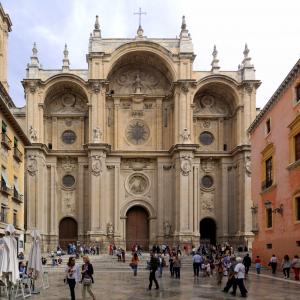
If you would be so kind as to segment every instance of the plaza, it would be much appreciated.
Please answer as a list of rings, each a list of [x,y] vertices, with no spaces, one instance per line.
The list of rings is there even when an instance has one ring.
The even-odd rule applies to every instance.
[[[138,276],[134,277],[128,265],[128,258],[125,263],[117,262],[117,258],[106,255],[92,257],[91,258],[95,271],[95,283],[93,286],[93,290],[97,299],[122,300],[146,300],[150,299],[183,300],[218,299],[239,299],[239,289],[236,297],[226,294],[221,291],[227,281],[227,277],[223,277],[222,286],[217,286],[215,277],[204,277],[194,278],[192,269],[191,256],[184,256],[182,260],[183,264],[181,278],[180,280],[171,278],[167,266],[163,272],[163,277],[158,279],[161,289],[148,291],[149,277],[149,271],[145,270],[147,256],[142,258]],[[277,277],[270,276],[270,271],[265,271],[259,276],[255,274],[252,268],[245,284],[249,292],[247,299],[264,300],[293,300],[300,297],[300,283],[292,280],[283,280],[280,270]],[[63,283],[65,264],[63,266],[46,268],[49,273],[49,278],[50,288],[42,291],[40,295],[36,295],[31,299],[64,300],[69,299],[69,288]],[[76,286],[76,296],[81,300],[81,285]],[[81,265],[81,259],[77,262]],[[127,258],[131,257],[128,253]]]

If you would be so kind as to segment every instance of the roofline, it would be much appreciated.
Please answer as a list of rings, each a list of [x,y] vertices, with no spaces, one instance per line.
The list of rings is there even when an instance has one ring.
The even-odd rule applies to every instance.
[[[8,31],[10,32],[12,31],[11,26],[12,28],[12,23],[10,18],[9,15],[5,12],[3,7],[0,1],[0,12],[4,19],[7,23],[8,27]]]
[[[248,129],[248,133],[251,134],[258,126],[263,118],[280,99],[281,94],[284,92],[295,78],[300,71],[300,59],[298,59],[297,63],[296,63],[288,74],[283,81],[269,100],[257,116]]]
[[[23,130],[15,118],[13,114],[9,108],[8,105],[4,99],[9,99],[11,103],[13,103],[12,99],[11,99],[6,90],[1,82],[0,83],[0,110],[10,123],[13,128],[18,135],[18,136],[23,142],[25,147],[31,145],[31,143]],[[15,104],[12,108],[16,108]]]

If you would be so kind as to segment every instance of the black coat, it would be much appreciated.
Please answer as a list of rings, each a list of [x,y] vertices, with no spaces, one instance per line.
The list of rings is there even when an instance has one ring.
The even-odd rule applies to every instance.
[[[82,273],[82,281],[84,277],[90,277],[92,279],[92,283],[94,283],[93,274],[94,272],[93,267],[91,263],[89,263],[88,262],[87,267],[86,269],[86,265],[85,263],[82,267],[82,271],[85,271],[83,272]]]

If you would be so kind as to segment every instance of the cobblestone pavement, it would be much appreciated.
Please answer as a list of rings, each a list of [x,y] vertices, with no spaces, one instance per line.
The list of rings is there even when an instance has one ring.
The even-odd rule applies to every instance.
[[[95,269],[95,282],[93,289],[97,299],[118,300],[142,300],[155,299],[178,300],[213,299],[235,299],[229,294],[224,294],[221,290],[226,282],[227,278],[223,278],[222,286],[217,286],[215,277],[208,278],[200,277],[194,280],[191,264],[191,257],[187,257],[183,259],[182,275],[180,280],[171,278],[166,267],[163,276],[164,277],[158,279],[160,286],[160,290],[147,291],[149,274],[145,267],[146,258],[142,259],[141,267],[138,272],[138,276],[134,277],[127,263],[121,263],[109,257],[91,258]],[[293,300],[300,299],[300,283],[291,280],[289,281],[264,274],[260,276],[252,272],[246,282],[246,286],[248,290],[248,299]],[[59,267],[48,267],[50,288],[46,290],[42,290],[39,295],[32,296],[32,299],[53,299],[57,300],[70,299],[68,287],[63,282],[64,272],[64,266]],[[82,299],[81,294],[81,286],[79,283],[76,288],[76,299]],[[241,293],[237,291],[237,299]]]

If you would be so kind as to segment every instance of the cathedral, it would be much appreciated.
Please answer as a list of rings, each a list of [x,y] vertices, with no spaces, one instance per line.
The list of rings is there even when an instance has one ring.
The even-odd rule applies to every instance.
[[[39,61],[37,48],[34,44],[30,62],[27,67],[26,77],[22,82],[25,91],[26,107],[14,110],[14,115],[27,133],[32,145],[26,148],[26,176],[25,183],[26,215],[26,242],[30,243],[29,232],[36,227],[42,233],[42,251],[53,249],[58,245],[65,248],[68,243],[92,244],[99,243],[104,247],[111,243],[130,249],[135,242],[147,250],[155,243],[166,242],[170,245],[198,245],[199,241],[217,243],[228,241],[234,244],[251,244],[253,238],[252,227],[252,217],[250,145],[247,130],[256,116],[256,90],[261,82],[255,79],[255,70],[246,44],[242,62],[235,71],[221,71],[215,47],[210,71],[198,71],[193,68],[195,56],[192,39],[183,16],[179,38],[147,38],[140,24],[135,38],[103,38],[97,16],[94,28],[90,36],[87,57],[87,69],[70,69],[69,52],[65,45],[62,69],[43,69]]]

